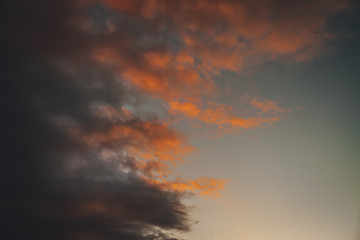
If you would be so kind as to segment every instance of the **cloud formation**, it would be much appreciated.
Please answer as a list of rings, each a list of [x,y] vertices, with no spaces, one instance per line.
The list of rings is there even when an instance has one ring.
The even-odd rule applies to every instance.
[[[269,60],[304,61],[320,53],[324,44],[333,37],[326,29],[326,20],[345,7],[345,1],[311,1],[299,3],[279,1],[221,1],[209,0],[191,1],[138,0],[65,0],[59,1],[37,0],[5,0],[2,8],[1,73],[3,81],[1,99],[3,122],[2,136],[5,149],[3,153],[0,180],[2,195],[1,204],[2,236],[8,239],[149,239],[174,239],[174,233],[190,231],[189,208],[180,201],[186,194],[197,192],[203,195],[218,195],[218,191],[224,187],[225,181],[205,177],[192,180],[173,177],[172,169],[183,156],[194,149],[186,143],[186,138],[151,113],[137,111],[144,98],[150,96],[168,104],[170,113],[181,114],[204,123],[249,128],[280,120],[275,116],[236,117],[230,106],[218,103],[212,105],[204,99],[215,97],[219,93],[213,77],[224,71],[239,72],[245,67]],[[287,112],[275,102],[256,99],[250,103],[264,113]]]
[[[326,50],[327,42],[337,37],[328,28],[327,21],[338,12],[348,7],[349,3],[341,0],[321,1],[323,0],[300,2],[276,0],[266,1],[231,1],[200,0],[195,2],[158,0],[148,1],[129,1],[103,0],[104,5],[108,6],[113,12],[122,14],[124,18],[118,19],[109,14],[109,21],[115,31],[123,30],[126,25],[141,31],[130,32],[131,40],[130,46],[141,46],[142,53],[138,55],[137,66],[125,71],[124,77],[145,91],[167,99],[177,100],[193,98],[198,95],[212,93],[215,86],[211,75],[219,74],[223,71],[231,71],[238,72],[247,67],[271,60],[292,61],[306,61]],[[117,60],[117,64],[122,65],[121,61]]]
[[[175,101],[169,103],[169,112],[172,114],[177,114],[184,115],[189,118],[197,120],[204,123],[214,125],[222,128],[226,126],[237,127],[248,129],[249,128],[258,127],[266,123],[272,123],[280,120],[280,117],[278,115],[270,114],[264,115],[262,114],[245,118],[235,116],[234,112],[232,107],[221,104],[210,104],[208,108],[201,109],[193,103],[187,102],[184,103]],[[256,99],[251,100],[251,105],[261,110],[262,112],[267,113],[270,111],[277,113],[289,112],[290,110],[278,107],[278,103],[270,100],[266,100],[265,99],[263,103]]]
[[[280,112],[280,113],[284,112],[288,112],[291,110],[283,108],[282,108],[277,105],[280,104],[276,101],[274,101],[263,99],[262,101],[255,98],[251,100],[250,104],[255,107],[259,109],[263,112],[265,113],[272,112]]]
[[[3,83],[1,98],[3,114],[3,129],[2,136],[4,144],[0,181],[2,191],[1,208],[2,236],[10,239],[174,239],[174,232],[185,232],[190,230],[189,208],[182,203],[182,198],[188,193],[207,190],[206,183],[211,191],[215,190],[213,180],[198,180],[203,187],[182,190],[169,187],[172,182],[164,172],[171,175],[171,166],[193,148],[187,145],[182,135],[164,124],[151,114],[132,112],[123,105],[138,105],[141,99],[138,91],[118,78],[118,73],[107,64],[102,63],[93,57],[93,51],[111,42],[103,31],[102,18],[97,15],[101,8],[95,5],[90,7],[82,1],[33,1],[6,1],[2,16],[6,25],[3,29],[4,37],[1,42],[3,64],[1,68]],[[185,180],[194,185],[197,181]],[[162,184],[165,179],[169,186]]]
[[[260,101],[255,99],[248,104],[261,110],[264,114],[260,116],[249,116],[241,117],[234,115],[231,106],[219,105],[200,110],[198,106],[206,106],[217,101],[216,96],[222,94],[216,84],[214,78],[226,71],[237,73],[268,61],[305,62],[328,50],[328,43],[338,37],[329,28],[327,23],[334,16],[348,7],[351,3],[345,0],[293,2],[278,0],[264,1],[200,0],[195,2],[158,0],[148,1],[127,1],[103,0],[102,2],[109,11],[107,18],[113,32],[126,31],[130,41],[127,46],[134,53],[130,58],[127,54],[125,61],[123,52],[111,52],[112,58],[107,57],[118,70],[121,76],[142,91],[161,99],[170,105],[170,112],[197,119],[204,123],[219,125],[229,125],[235,128],[251,128],[279,121],[279,113],[288,113],[288,110],[278,108],[276,102],[272,100]],[[181,110],[176,109],[175,103],[182,103]],[[125,30],[125,26],[137,30]],[[137,63],[128,64],[134,59]],[[122,18],[114,17],[120,13]],[[275,117],[274,112],[278,113]]]

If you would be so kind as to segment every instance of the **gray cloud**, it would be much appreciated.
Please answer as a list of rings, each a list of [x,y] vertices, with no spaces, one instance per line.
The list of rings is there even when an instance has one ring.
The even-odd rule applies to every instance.
[[[256,64],[269,60],[287,60],[304,61],[322,52],[322,45],[333,37],[327,29],[327,20],[348,6],[347,1],[311,1],[303,2],[277,1],[199,1],[195,4],[185,1],[136,1],[135,6],[132,1],[32,0],[4,0],[1,9],[1,88],[2,129],[1,133],[3,148],[0,170],[1,204],[1,237],[11,239],[171,239],[172,231],[189,232],[188,208],[181,203],[182,195],[176,192],[166,191],[148,183],[139,173],[135,157],[125,151],[129,146],[146,147],[140,145],[154,142],[161,132],[151,133],[151,128],[161,125],[155,118],[146,114],[128,116],[128,112],[122,108],[125,104],[135,106],[141,101],[144,92],[165,99],[188,100],[199,99],[216,88],[211,77],[224,70],[239,71],[248,64]],[[125,127],[141,136],[140,142],[134,134],[118,134],[106,139],[106,134],[119,127]],[[156,128],[166,132],[168,136],[177,138],[176,132],[170,129]],[[116,110],[114,113],[100,113],[107,108]],[[147,175],[151,176],[151,169],[145,169]]]
[[[90,54],[97,42],[98,33],[94,29],[88,32],[78,30],[88,23],[88,19],[99,21],[89,8],[79,5],[77,1],[37,1],[6,1],[2,10],[3,37],[1,41],[2,60],[1,71],[2,85],[1,89],[2,135],[4,150],[2,154],[0,173],[1,201],[1,238],[10,239],[171,239],[171,231],[189,231],[188,210],[181,202],[181,194],[163,190],[146,182],[138,175],[133,156],[121,153],[132,144],[131,136],[112,142],[92,142],[76,135],[79,130],[85,137],[97,132],[105,132],[116,126],[126,126],[141,131],[138,126],[146,122],[157,124],[155,120],[134,116],[128,117],[122,108],[123,104],[137,102],[138,94],[124,85],[107,66],[99,64],[91,59]],[[93,109],[95,105],[108,106],[117,110],[118,117],[105,118],[96,114]],[[145,138],[150,136],[143,132]]]

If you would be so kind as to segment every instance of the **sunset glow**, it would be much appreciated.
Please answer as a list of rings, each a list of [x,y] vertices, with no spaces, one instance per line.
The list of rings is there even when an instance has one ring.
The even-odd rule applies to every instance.
[[[3,82],[2,105],[4,124],[3,137],[5,149],[1,169],[1,210],[2,224],[1,239],[136,240],[360,240],[360,117],[359,102],[360,10],[357,1],[341,0],[284,1],[280,0],[86,0],[6,0],[2,11],[3,21],[1,78]]]

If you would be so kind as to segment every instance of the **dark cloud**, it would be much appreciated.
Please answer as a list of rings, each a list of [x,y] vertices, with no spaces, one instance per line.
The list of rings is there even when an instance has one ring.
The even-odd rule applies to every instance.
[[[182,135],[147,114],[139,114],[130,111],[123,106],[138,106],[145,92],[166,101],[181,100],[201,102],[204,96],[212,96],[216,89],[213,77],[223,71],[241,71],[245,65],[257,64],[270,59],[281,60],[304,61],[320,53],[325,42],[333,38],[327,28],[326,20],[348,6],[346,1],[307,1],[306,4],[287,1],[189,1],[77,0],[4,0],[0,9],[1,43],[1,83],[2,143],[3,149],[0,170],[1,204],[1,237],[8,239],[170,239],[174,231],[189,231],[188,208],[181,203],[182,191],[202,190],[205,195],[209,186],[212,193],[224,184],[203,177],[195,181],[168,181],[166,161],[175,161],[177,154],[181,155],[192,150],[184,143]]]
[[[159,186],[149,183],[139,175],[135,157],[126,153],[126,149],[135,144],[131,135],[125,137],[120,133],[115,137],[109,137],[113,142],[94,139],[88,136],[97,136],[101,133],[107,134],[112,128],[120,126],[135,130],[142,139],[152,140],[150,130],[141,128],[145,124],[161,125],[154,120],[138,117],[124,109],[122,105],[136,102],[137,95],[122,83],[108,67],[93,60],[91,56],[93,49],[100,44],[97,38],[101,35],[103,18],[98,13],[102,9],[95,5],[90,8],[81,1],[22,1],[5,1],[1,10],[2,15],[1,66],[1,77],[2,141],[3,148],[0,172],[1,200],[1,238],[10,239],[171,239],[171,231],[189,231],[187,208],[181,202],[181,193],[162,190]]]

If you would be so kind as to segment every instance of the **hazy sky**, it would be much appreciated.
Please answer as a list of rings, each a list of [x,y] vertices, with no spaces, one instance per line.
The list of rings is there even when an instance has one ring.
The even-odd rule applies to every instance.
[[[51,239],[90,240],[94,239],[159,240],[183,239],[196,240],[313,240],[360,240],[360,107],[359,59],[360,53],[360,15],[358,6],[354,1],[340,0],[285,1],[279,0],[240,1],[226,0],[171,1],[167,0],[68,0],[56,1],[34,0],[8,0],[2,9],[2,95],[4,152],[1,170],[1,218],[5,239]]]
[[[360,113],[358,105],[360,101],[359,88],[359,45],[360,35],[359,14],[354,12],[351,16],[345,15],[333,20],[337,30],[346,33],[346,37],[335,42],[330,51],[305,63],[296,64],[270,63],[257,68],[248,75],[239,75],[238,79],[252,81],[258,86],[258,94],[273,99],[280,99],[283,106],[291,109],[291,113],[285,116],[280,122],[264,128],[248,130],[242,134],[224,136],[215,139],[193,138],[193,144],[198,147],[199,151],[187,157],[187,164],[183,166],[182,171],[192,176],[199,173],[219,177],[225,177],[228,181],[221,197],[215,201],[201,199],[196,201],[197,207],[193,214],[200,222],[189,235],[189,239],[251,239],[255,240],[276,239],[317,239],[326,240],[359,239],[360,190],[360,165],[359,124]]]

